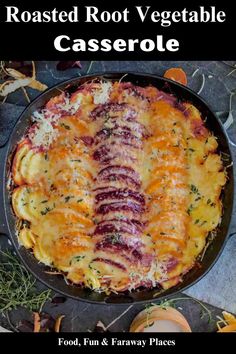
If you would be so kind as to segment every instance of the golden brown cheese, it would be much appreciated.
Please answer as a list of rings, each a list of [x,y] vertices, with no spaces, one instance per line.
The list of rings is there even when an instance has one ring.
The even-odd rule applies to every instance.
[[[198,256],[205,247],[207,237],[220,223],[222,208],[220,197],[221,191],[227,179],[220,156],[217,152],[217,140],[205,127],[199,111],[189,103],[182,103],[181,108],[175,103],[174,98],[159,91],[153,87],[142,88],[116,82],[114,83],[87,83],[69,98],[65,93],[51,99],[47,104],[44,111],[36,114],[36,119],[32,128],[18,144],[12,167],[12,174],[15,187],[12,196],[12,204],[16,216],[23,221],[22,226],[18,231],[19,243],[33,252],[38,261],[62,271],[71,282],[100,291],[115,291],[132,290],[139,286],[155,286],[159,283],[166,289],[178,283],[186,272],[193,267]],[[108,179],[109,183],[98,177],[104,163],[95,159],[96,151],[101,151],[104,160],[107,146],[113,150],[112,160],[109,164],[125,167],[129,177]],[[122,191],[126,203],[122,210],[104,212],[104,202],[98,202],[94,188],[108,188],[111,193],[106,203],[120,206],[120,197],[114,190]],[[127,227],[121,232],[107,232],[108,239],[101,234],[96,235],[97,225],[106,224],[107,229]],[[110,109],[99,118],[92,118],[94,110],[106,109],[108,103],[119,108]],[[119,146],[120,132],[132,133],[132,139],[126,138]],[[96,142],[98,134],[101,130],[106,139]],[[132,178],[137,175],[141,183],[136,187]],[[115,217],[116,223],[109,224]],[[118,134],[113,133],[114,129],[119,130]],[[138,223],[143,226],[142,232]]]

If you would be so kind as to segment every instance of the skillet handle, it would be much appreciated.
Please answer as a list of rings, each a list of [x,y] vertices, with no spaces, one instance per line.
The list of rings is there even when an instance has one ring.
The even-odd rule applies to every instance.
[[[6,152],[7,148],[7,144],[4,145],[4,146],[0,148],[0,238],[2,234],[8,237],[8,231],[6,223],[5,211],[4,202],[4,181],[3,183],[4,177],[4,168]]]

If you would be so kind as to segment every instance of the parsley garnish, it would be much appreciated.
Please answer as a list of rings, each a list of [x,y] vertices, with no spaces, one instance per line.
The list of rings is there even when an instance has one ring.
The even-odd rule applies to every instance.
[[[74,262],[78,262],[86,257],[83,255],[84,256],[79,255],[80,256],[76,256],[71,259],[70,264],[70,265]]]
[[[65,199],[65,203],[66,203],[71,199],[75,197],[73,196],[67,196],[63,199]]]
[[[41,215],[43,215],[43,216],[47,214],[49,212],[53,210],[53,208],[47,207],[45,209],[41,211]]]
[[[63,123],[62,122],[61,127],[63,127],[67,130],[71,130],[70,126]]]

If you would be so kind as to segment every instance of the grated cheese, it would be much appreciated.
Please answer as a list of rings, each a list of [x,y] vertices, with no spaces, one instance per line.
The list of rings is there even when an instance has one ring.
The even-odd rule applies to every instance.
[[[56,104],[56,108],[59,109],[60,109],[64,112],[66,112],[71,115],[73,115],[77,112],[80,107],[81,103],[81,97],[77,97],[77,98],[76,102],[71,102],[69,98],[70,97],[65,96],[64,98],[64,102],[59,104]]]
[[[50,148],[49,147],[56,138],[58,135],[58,131],[55,127],[54,125],[56,125],[58,120],[60,117],[60,115],[51,114],[48,116],[45,114],[49,112],[46,110],[44,110],[40,112],[37,111],[33,113],[32,119],[36,124],[35,130],[30,133],[29,134],[29,138],[34,147],[38,147],[43,146],[46,148]]]
[[[102,104],[106,103],[109,99],[110,91],[112,87],[112,84],[109,82],[104,82],[102,83],[101,83],[99,88],[94,90],[93,91],[92,93],[95,105],[96,104]]]

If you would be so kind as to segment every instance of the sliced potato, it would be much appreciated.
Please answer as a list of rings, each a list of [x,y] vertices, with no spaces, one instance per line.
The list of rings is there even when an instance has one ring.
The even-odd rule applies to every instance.
[[[32,221],[32,217],[29,212],[28,210],[28,206],[30,195],[30,189],[28,186],[24,185],[17,188],[13,191],[12,198],[12,204],[14,211],[18,218],[30,221]]]
[[[14,183],[18,185],[21,185],[25,183],[24,179],[21,172],[21,166],[23,161],[30,150],[30,145],[28,141],[26,139],[19,144],[15,155],[13,160],[12,171]]]
[[[35,243],[35,236],[32,231],[28,228],[24,228],[20,230],[18,237],[19,243],[25,247],[25,248],[29,249],[33,247]]]

